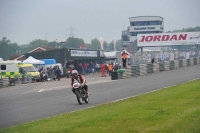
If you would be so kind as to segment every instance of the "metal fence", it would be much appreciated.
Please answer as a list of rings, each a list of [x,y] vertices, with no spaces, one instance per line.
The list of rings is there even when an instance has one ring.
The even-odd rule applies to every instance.
[[[135,53],[132,53],[132,55],[129,60],[130,63],[131,61],[131,64],[137,64],[150,63],[153,58],[154,58],[155,62],[174,61],[173,60],[187,59],[191,58],[198,57],[200,56],[200,49],[196,50],[198,49],[188,49],[186,50],[171,50],[155,51],[139,51]]]

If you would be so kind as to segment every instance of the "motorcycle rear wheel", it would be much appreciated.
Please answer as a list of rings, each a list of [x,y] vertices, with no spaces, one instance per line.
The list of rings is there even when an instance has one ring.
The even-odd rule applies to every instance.
[[[89,96],[87,95],[84,99],[85,103],[88,103],[89,101]]]

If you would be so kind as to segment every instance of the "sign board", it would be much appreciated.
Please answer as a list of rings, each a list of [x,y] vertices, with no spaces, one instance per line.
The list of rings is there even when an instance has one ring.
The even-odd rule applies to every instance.
[[[167,33],[151,34],[138,34],[137,37],[137,41],[138,47],[153,46],[164,46],[181,45],[193,45],[200,44],[200,32],[184,32],[182,33]]]
[[[75,50],[71,50],[71,56],[75,56],[86,57],[97,57],[97,51],[87,51]]]

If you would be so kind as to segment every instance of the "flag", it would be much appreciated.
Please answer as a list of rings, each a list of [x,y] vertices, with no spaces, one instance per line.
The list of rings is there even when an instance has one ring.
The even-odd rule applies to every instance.
[[[117,40],[113,39],[114,51],[116,51],[116,41]]]
[[[102,51],[104,48],[104,41],[102,37],[100,37],[99,39],[101,46]]]
[[[84,49],[86,49],[86,45],[84,43]]]
[[[82,44],[81,45],[80,43],[79,48],[82,49]]]

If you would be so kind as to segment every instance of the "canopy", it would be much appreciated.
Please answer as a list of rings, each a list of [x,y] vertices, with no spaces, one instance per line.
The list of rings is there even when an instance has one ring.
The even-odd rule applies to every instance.
[[[55,59],[41,59],[39,60],[44,61],[45,65],[53,64],[57,64],[56,63]]]
[[[43,62],[45,61],[41,61],[36,59],[31,56],[30,56],[25,60],[22,62],[28,62],[34,65],[46,64]]]

